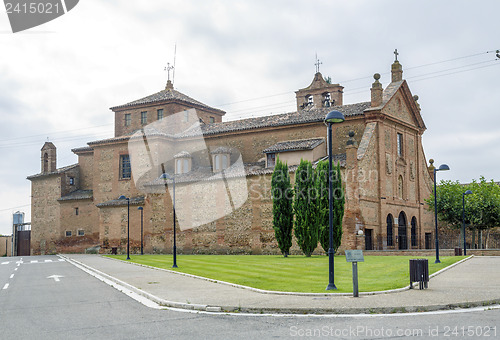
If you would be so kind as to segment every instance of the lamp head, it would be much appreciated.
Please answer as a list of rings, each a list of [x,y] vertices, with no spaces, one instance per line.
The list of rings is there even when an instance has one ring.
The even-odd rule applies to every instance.
[[[340,112],[335,110],[330,112],[326,115],[324,122],[330,124],[340,123],[344,121],[345,119],[344,115]]]
[[[172,179],[172,176],[167,173],[162,173],[164,174],[160,175],[159,179]]]
[[[122,194],[119,198],[120,200],[127,199],[127,197],[123,195]]]
[[[467,190],[466,193],[465,191],[463,195],[467,195],[472,194],[474,193],[470,190]]]
[[[445,171],[450,170],[449,166],[445,164],[441,164],[438,170],[439,171]]]
[[[142,211],[143,209],[143,207],[138,207],[138,210]]]

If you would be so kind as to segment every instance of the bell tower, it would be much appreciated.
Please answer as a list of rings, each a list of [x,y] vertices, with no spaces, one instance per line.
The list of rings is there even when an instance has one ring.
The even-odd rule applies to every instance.
[[[305,109],[314,107],[317,108],[343,105],[342,94],[343,96],[343,86],[336,84],[332,84],[328,82],[323,78],[322,74],[318,71],[315,75],[311,84],[307,87],[296,91],[297,109],[298,111]]]
[[[51,142],[45,142],[41,150],[41,173],[48,173],[53,172],[55,171],[57,167],[56,156],[56,149],[55,145]]]

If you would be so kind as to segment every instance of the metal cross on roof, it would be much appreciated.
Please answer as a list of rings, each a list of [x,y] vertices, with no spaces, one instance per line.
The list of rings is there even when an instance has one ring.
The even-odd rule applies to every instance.
[[[399,54],[396,48],[394,52],[395,57],[395,61],[398,61],[398,59],[397,59]]]
[[[170,80],[170,71],[174,69],[174,66],[170,66],[170,63],[167,63],[167,68],[166,66],[164,70],[167,71],[168,79],[166,80]]]
[[[315,62],[316,69],[316,73],[320,72],[319,71],[319,67],[322,63],[322,61],[321,63],[317,56],[317,53],[316,55],[316,64]]]

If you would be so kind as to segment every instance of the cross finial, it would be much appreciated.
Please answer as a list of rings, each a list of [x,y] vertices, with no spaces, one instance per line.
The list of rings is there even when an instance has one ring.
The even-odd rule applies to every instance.
[[[316,55],[316,64],[315,62],[316,69],[316,73],[320,72],[319,71],[319,67],[322,63],[322,61],[321,63],[317,56],[317,53]]]
[[[398,56],[399,54],[396,48],[394,52],[395,57],[395,61],[398,61]]]
[[[174,66],[170,66],[170,63],[167,63],[167,67],[165,67],[164,71],[168,71],[167,72],[168,79],[166,80],[170,81],[170,71],[174,69]]]

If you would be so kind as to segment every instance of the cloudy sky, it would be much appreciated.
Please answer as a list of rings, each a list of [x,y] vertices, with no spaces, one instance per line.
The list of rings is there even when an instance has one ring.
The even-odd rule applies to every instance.
[[[40,149],[47,138],[58,147],[58,167],[75,163],[77,159],[69,149],[86,145],[88,141],[113,136],[113,115],[109,108],[149,95],[164,88],[167,76],[164,67],[174,61],[174,49],[176,45],[175,89],[207,104],[227,111],[226,120],[293,111],[295,106],[294,91],[309,85],[315,72],[315,54],[320,60],[322,73],[345,86],[344,104],[369,100],[372,75],[378,72],[385,87],[390,81],[390,68],[396,48],[412,93],[419,95],[423,118],[427,126],[423,141],[427,159],[434,158],[438,164],[447,163],[452,170],[438,175],[442,179],[469,181],[483,175],[488,179],[500,180],[497,170],[500,166],[500,81],[500,62],[494,52],[500,48],[498,37],[499,1],[367,1],[297,0],[157,1],[153,2],[84,0],[67,14],[49,23],[27,31],[13,34],[6,13],[0,13],[0,154],[2,161],[0,169],[0,234],[11,234],[12,213],[18,209],[25,212],[30,221],[30,183],[25,177],[40,172]]]

